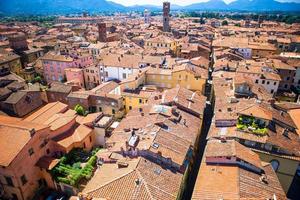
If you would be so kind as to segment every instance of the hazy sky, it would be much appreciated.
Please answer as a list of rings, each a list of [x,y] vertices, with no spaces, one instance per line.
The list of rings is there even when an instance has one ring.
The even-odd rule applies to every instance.
[[[111,1],[122,4],[126,6],[135,5],[137,4],[142,5],[148,4],[155,5],[161,5],[162,3],[163,2],[167,0],[109,0]],[[189,4],[202,2],[209,1],[207,0],[168,0],[169,2],[179,5],[189,5]],[[300,0],[279,0],[277,1],[288,2],[299,2],[300,4]],[[223,0],[227,3],[234,1],[235,0]]]

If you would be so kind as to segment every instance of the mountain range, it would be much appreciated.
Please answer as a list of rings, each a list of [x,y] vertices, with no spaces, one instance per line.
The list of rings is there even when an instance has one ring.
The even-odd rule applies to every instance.
[[[125,6],[120,4],[115,3],[111,1],[103,0],[0,0],[0,13],[9,15],[20,14],[59,14],[80,13],[85,11],[94,13],[106,11],[111,12],[118,11],[122,12],[129,11],[149,9],[153,11],[157,11],[162,9],[162,6],[146,5]],[[228,4],[227,4],[222,0],[211,0],[207,2],[196,3],[186,6],[171,5],[171,10],[208,10],[241,11],[287,11],[300,12],[300,3],[285,2],[285,3],[272,0],[237,0]]]

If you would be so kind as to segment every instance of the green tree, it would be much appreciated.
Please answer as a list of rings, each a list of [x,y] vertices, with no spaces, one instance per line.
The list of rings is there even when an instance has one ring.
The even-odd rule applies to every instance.
[[[42,82],[42,78],[40,76],[36,76],[34,79],[34,83],[35,82],[41,83]]]
[[[201,17],[200,20],[200,24],[205,24],[205,20]]]
[[[223,20],[225,21],[222,21],[222,26],[227,26],[228,25],[228,21],[227,20]]]
[[[74,109],[78,115],[84,116],[85,112],[84,108],[80,105],[78,104],[77,104]]]

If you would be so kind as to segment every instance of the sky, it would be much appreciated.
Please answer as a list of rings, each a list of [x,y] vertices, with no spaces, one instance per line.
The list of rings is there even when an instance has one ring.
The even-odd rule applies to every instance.
[[[144,5],[148,4],[153,5],[162,5],[162,2],[167,1],[165,0],[108,0],[111,1],[122,4],[126,6],[137,5]],[[209,0],[168,0],[170,2],[174,4],[180,5],[183,6],[195,3],[204,2]],[[296,2],[300,3],[300,0],[279,0],[277,1],[286,2]],[[235,0],[223,0],[227,3],[229,3],[233,1]]]

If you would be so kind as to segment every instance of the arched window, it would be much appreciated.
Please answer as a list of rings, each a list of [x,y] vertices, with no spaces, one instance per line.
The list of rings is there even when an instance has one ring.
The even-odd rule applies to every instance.
[[[280,164],[278,160],[273,160],[269,163],[271,163],[272,167],[273,168],[276,173],[278,169]]]

